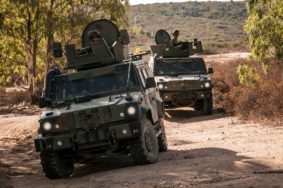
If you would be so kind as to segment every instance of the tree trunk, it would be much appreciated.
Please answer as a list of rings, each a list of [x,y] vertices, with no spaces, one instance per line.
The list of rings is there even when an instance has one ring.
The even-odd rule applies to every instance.
[[[27,16],[26,21],[27,21],[26,25],[27,35],[26,46],[27,62],[27,66],[28,84],[29,98],[29,102],[32,102],[32,98],[34,91],[34,84],[35,74],[33,74],[34,70],[34,60],[33,52],[32,35],[32,18],[31,13],[29,7],[29,3],[27,0]]]
[[[47,35],[47,42],[46,53],[45,70],[45,75],[44,80],[43,91],[45,91],[46,85],[46,76],[50,68],[51,67],[49,66],[54,64],[54,59],[52,53],[52,49],[54,40],[53,25],[53,12],[55,0],[50,0],[50,6],[47,15]]]
[[[29,102],[34,103],[36,98],[37,98],[37,95],[36,90],[37,92],[36,83],[36,75],[37,57],[38,43],[37,39],[34,39],[32,43],[28,44],[27,45],[27,58],[28,66],[27,70],[28,80],[29,101]]]
[[[33,85],[34,81],[33,83],[34,77],[32,73],[33,71],[33,59],[32,55],[31,46],[30,44],[26,44],[28,45],[27,48],[27,53],[26,51],[27,57],[27,61],[28,65],[27,68],[28,84],[29,98],[31,103],[31,100],[34,86]]]
[[[37,83],[36,81],[37,81],[36,77],[37,63],[37,58],[38,44],[38,40],[36,39],[33,40],[33,44],[32,61],[32,103],[35,103],[37,99],[38,98],[40,97],[38,93],[39,89],[38,91]]]

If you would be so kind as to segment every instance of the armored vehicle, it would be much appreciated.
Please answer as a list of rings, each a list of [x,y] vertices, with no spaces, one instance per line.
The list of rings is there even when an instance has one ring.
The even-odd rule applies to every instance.
[[[150,61],[150,66],[154,74],[156,83],[157,83],[160,93],[166,107],[173,107],[188,106],[192,107],[196,110],[200,111],[204,114],[211,114],[213,109],[212,88],[213,86],[209,77],[208,74],[213,73],[212,67],[207,70],[203,58],[191,57],[189,56],[202,51],[202,43],[196,39],[192,42],[179,42],[177,46],[170,45],[171,37],[165,30],[158,30],[155,36],[156,45],[151,46],[152,54],[153,54]]]
[[[119,31],[116,25],[107,20],[98,20],[89,24],[84,30],[82,37],[82,48],[76,49],[75,45],[67,45],[64,50],[68,61],[68,72],[64,73],[55,68],[50,70],[46,79],[46,88],[44,97],[39,102],[40,107],[47,107],[42,113],[39,121],[40,125],[39,130],[40,137],[35,140],[36,151],[40,153],[40,157],[43,170],[48,178],[52,179],[70,177],[74,169],[74,163],[90,163],[102,157],[116,155],[130,155],[136,164],[146,164],[158,162],[158,152],[167,150],[167,143],[164,125],[164,105],[161,99],[152,74],[147,63],[142,60],[134,61],[126,58],[122,48],[130,42],[126,30]],[[54,43],[54,56],[61,57],[63,51],[60,43]]]

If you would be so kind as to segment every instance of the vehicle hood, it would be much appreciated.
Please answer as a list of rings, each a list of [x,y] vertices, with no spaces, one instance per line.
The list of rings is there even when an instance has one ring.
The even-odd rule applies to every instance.
[[[138,108],[139,92],[131,92],[132,100],[126,100],[126,94],[112,95],[110,96],[93,99],[89,101],[80,103],[73,103],[68,106],[63,107],[59,108],[49,108],[44,110],[41,115],[40,121],[40,130],[45,122],[51,122],[52,126],[51,132],[58,132],[72,129],[81,128],[89,128],[103,124],[109,123],[117,121],[122,121],[128,119],[127,112],[127,107],[131,106],[135,106],[138,114]],[[56,125],[59,125],[59,128],[56,128]]]

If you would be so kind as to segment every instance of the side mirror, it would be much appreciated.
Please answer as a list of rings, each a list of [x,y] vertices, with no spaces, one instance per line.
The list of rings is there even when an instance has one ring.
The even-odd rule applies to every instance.
[[[214,72],[213,68],[209,67],[211,68],[208,68],[208,74],[210,74],[214,73]]]
[[[47,99],[51,99],[52,93],[53,93],[55,88],[53,84],[54,80],[54,78],[55,76],[60,74],[60,70],[57,68],[52,68],[52,70],[51,68],[47,74],[46,79],[46,86],[44,96],[45,100],[45,104]]]
[[[120,30],[121,41],[122,45],[128,45],[130,42],[128,31],[125,29],[121,29],[123,30]]]
[[[156,83],[154,77],[150,77],[146,79],[146,88],[152,88],[156,87]]]
[[[53,45],[53,56],[57,58],[62,57],[62,47],[60,42],[54,42]]]
[[[45,97],[44,99],[43,97],[39,99],[38,104],[39,108],[43,108],[47,106],[45,99]]]

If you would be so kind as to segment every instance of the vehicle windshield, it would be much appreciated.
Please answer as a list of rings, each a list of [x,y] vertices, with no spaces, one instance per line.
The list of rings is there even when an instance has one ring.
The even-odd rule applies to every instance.
[[[175,75],[194,74],[207,74],[204,62],[200,59],[187,59],[185,60],[179,60],[161,61],[157,61],[155,65],[155,75]]]
[[[125,64],[121,65],[117,65],[113,71],[103,73],[98,69],[93,70],[93,72],[89,71],[81,71],[85,73],[80,72],[70,75],[61,75],[55,78],[55,90],[53,98],[54,102],[62,101],[71,100],[84,97],[89,97],[93,98],[101,96],[108,95],[116,93],[127,90],[139,90],[140,86],[137,78],[132,66],[129,70],[129,64]],[[130,74],[128,73],[130,69]],[[128,75],[130,76],[128,80]]]

